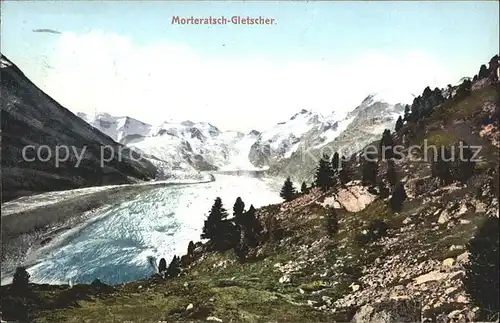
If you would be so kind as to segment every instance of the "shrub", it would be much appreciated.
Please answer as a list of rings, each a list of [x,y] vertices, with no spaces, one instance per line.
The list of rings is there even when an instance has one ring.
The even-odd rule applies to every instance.
[[[374,242],[383,237],[387,235],[387,231],[388,227],[386,223],[381,220],[373,220],[363,232],[356,235],[355,239],[359,246],[363,246],[369,243]]]

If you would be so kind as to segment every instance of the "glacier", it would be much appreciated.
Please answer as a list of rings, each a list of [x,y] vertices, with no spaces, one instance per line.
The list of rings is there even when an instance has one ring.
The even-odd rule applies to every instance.
[[[256,207],[280,202],[279,191],[280,183],[273,179],[223,175],[215,175],[215,182],[156,188],[138,194],[135,198],[113,206],[107,206],[99,209],[92,218],[59,235],[43,247],[32,251],[27,256],[26,263],[32,264],[27,269],[31,276],[30,281],[37,283],[88,283],[97,278],[108,284],[117,284],[145,278],[153,274],[154,270],[148,262],[149,256],[158,259],[164,257],[168,262],[175,255],[185,255],[189,241],[199,241],[204,221],[216,197],[221,197],[225,207],[230,215],[235,198],[241,197],[248,207],[252,204]],[[1,284],[9,283],[11,278],[5,276]]]

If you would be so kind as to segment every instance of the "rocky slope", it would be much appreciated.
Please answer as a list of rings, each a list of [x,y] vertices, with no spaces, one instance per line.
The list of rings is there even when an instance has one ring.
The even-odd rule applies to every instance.
[[[2,200],[6,201],[19,196],[54,190],[59,190],[99,185],[128,183],[156,178],[157,168],[145,159],[135,160],[130,150],[117,143],[111,138],[97,130],[60,105],[34,85],[15,65],[2,55],[0,59],[1,63],[1,110],[2,148],[1,152],[2,178]],[[104,162],[101,168],[101,155]],[[56,159],[59,152],[59,163]]]

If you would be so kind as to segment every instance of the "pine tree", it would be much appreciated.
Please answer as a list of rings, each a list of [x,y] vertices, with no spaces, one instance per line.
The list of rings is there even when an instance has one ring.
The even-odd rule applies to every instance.
[[[410,119],[410,114],[411,112],[410,107],[411,109],[410,105],[406,104],[408,105],[405,105],[404,112],[404,116],[403,121],[409,121]]]
[[[222,204],[222,200],[218,196],[215,201],[207,218],[204,223],[205,223],[201,237],[203,239],[215,239],[219,233],[222,221],[226,219],[228,215]]]
[[[292,181],[291,181],[290,177],[287,177],[282,188],[280,192],[280,197],[287,201],[287,202],[292,200],[295,198],[297,193]]]
[[[166,271],[167,270],[167,266],[165,258],[161,258],[158,265],[158,273],[160,273],[160,274]]]
[[[396,132],[400,132],[399,131],[403,126],[403,120],[401,116],[399,116],[396,122],[395,129]]]
[[[399,212],[402,210],[402,206],[407,197],[407,195],[404,186],[401,182],[398,182],[395,187],[393,194],[389,202],[391,208],[393,212]]]
[[[362,185],[367,186],[376,186],[377,184],[378,165],[376,159],[376,154],[369,154],[365,151],[364,159],[362,167]]]
[[[495,217],[489,217],[481,226],[472,240],[468,243],[469,261],[465,266],[465,276],[463,280],[464,285],[467,292],[470,296],[472,304],[481,308],[481,319],[491,321],[495,320],[494,315],[495,313],[498,319],[498,314],[500,311],[499,300],[499,257],[500,253],[499,246],[499,218]]]
[[[228,214],[222,203],[221,199],[217,197],[204,225],[201,237],[203,239],[210,239],[212,246],[215,250],[222,251],[226,250],[234,245],[237,233],[236,228],[232,221],[227,220]]]
[[[472,83],[470,79],[465,79],[462,84],[460,84],[457,90],[456,96],[461,97],[467,96],[471,91]]]
[[[30,275],[29,274],[24,267],[17,267],[15,273],[14,272],[12,283],[14,290],[21,292],[25,291],[28,288]]]
[[[174,255],[173,259],[172,260],[167,269],[166,273],[166,277],[170,278],[174,278],[178,276],[179,275],[181,270],[180,265],[180,257]]]
[[[259,237],[263,229],[261,225],[256,216],[256,209],[251,205],[249,209],[245,214],[246,219],[244,229],[246,233],[247,240],[250,247],[256,247],[258,242]]]
[[[412,122],[416,122],[419,120],[420,116],[421,100],[422,100],[421,96],[418,96],[414,98],[414,99],[410,109],[411,111],[409,117],[409,121]]]
[[[233,212],[234,220],[235,224],[240,225],[242,225],[243,220],[244,221],[243,217],[244,213],[245,204],[242,200],[241,197],[237,197],[237,198],[233,207]]]
[[[386,176],[386,178],[389,184],[393,187],[396,185],[397,181],[397,174],[395,168],[395,164],[393,160],[388,160]]]
[[[348,183],[351,179],[351,175],[350,173],[349,166],[344,163],[343,163],[341,168],[339,171],[339,179],[342,185],[344,185]],[[343,156],[342,159],[342,160],[346,160]]]
[[[380,145],[381,157],[383,159],[389,159],[394,157],[393,150],[393,146],[394,146],[392,137],[389,129],[385,129],[383,133],[382,138],[380,141]]]
[[[449,85],[448,83],[447,88],[447,99],[451,99],[452,97],[453,92],[453,88],[450,83]]]
[[[188,255],[190,256],[194,254],[195,246],[194,242],[192,241],[190,241],[188,245],[188,249],[187,254]]]
[[[309,192],[309,188],[307,186],[306,182],[302,182],[301,189],[301,193],[303,194],[307,194]]]
[[[339,224],[336,210],[333,207],[329,209],[327,214],[326,219],[327,232],[330,237],[332,237],[338,233],[339,229]]]
[[[329,156],[325,155],[324,154],[322,159],[320,159],[318,168],[316,174],[316,186],[320,188],[321,190],[326,191],[332,187],[333,187],[333,171],[331,165],[329,161]]]
[[[481,65],[478,75],[478,79],[488,78],[487,77],[489,76],[489,72],[487,66],[483,64],[484,65]]]

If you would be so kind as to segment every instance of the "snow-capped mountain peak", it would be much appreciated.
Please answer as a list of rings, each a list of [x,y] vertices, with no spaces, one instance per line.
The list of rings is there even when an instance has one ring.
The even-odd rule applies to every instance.
[[[104,112],[97,113],[94,117],[92,117],[84,113],[80,112],[76,115],[81,118],[99,130],[118,142],[125,143],[129,140],[135,138],[149,135],[152,127],[151,125],[127,116],[116,117]]]
[[[415,96],[411,93],[403,91],[400,91],[392,89],[388,89],[380,91],[369,94],[362,102],[361,105],[367,106],[372,104],[376,102],[381,102],[386,103],[391,105],[402,104],[411,104]]]
[[[316,149],[331,143],[347,130],[355,128],[368,135],[358,138],[356,144],[363,145],[365,136],[371,140],[394,122],[404,109],[402,103],[410,103],[414,100],[411,94],[394,91],[380,91],[369,95],[353,111],[340,113],[333,112],[325,115],[306,109],[302,109],[287,119],[262,132],[255,130],[245,133],[237,131],[223,131],[208,122],[195,122],[190,120],[178,121],[168,120],[156,126],[151,126],[129,117],[114,117],[103,112],[91,120],[85,114],[80,116],[108,135],[152,157],[161,163],[160,167],[170,170],[188,171],[207,170],[241,170],[262,169],[298,154],[301,149]]]

